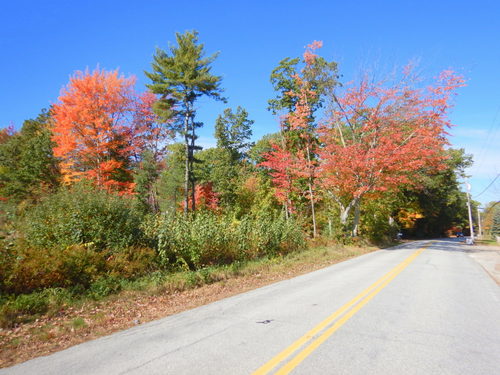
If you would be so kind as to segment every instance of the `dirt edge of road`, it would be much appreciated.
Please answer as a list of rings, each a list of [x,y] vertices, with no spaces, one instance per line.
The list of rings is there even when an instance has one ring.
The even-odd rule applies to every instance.
[[[463,245],[466,246],[466,251],[469,255],[472,258],[487,272],[496,283],[500,286],[500,246],[490,245]]]

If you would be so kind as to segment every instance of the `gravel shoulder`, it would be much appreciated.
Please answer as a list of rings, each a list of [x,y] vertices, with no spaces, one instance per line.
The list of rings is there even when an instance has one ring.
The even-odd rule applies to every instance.
[[[463,245],[466,249],[465,251],[478,263],[482,266],[482,267],[495,281],[500,286],[500,246],[482,245]]]

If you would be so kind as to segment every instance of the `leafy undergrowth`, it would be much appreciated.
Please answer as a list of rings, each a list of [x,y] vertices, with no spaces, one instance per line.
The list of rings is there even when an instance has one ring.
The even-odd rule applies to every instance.
[[[40,316],[32,321],[10,328],[0,329],[0,367],[5,367],[60,350],[70,346],[140,324],[177,313],[281,280],[289,278],[376,250],[376,247],[323,246],[279,257],[243,263],[236,263],[229,266],[209,268],[194,272],[185,272],[173,274],[156,273],[124,285],[121,292],[98,300],[87,299],[72,302],[49,315]]]

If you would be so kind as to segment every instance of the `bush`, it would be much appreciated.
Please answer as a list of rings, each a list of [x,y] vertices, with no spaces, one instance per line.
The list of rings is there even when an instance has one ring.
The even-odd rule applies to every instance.
[[[27,248],[17,250],[14,262],[4,276],[2,288],[5,292],[18,294],[23,293],[28,293],[39,289],[55,287],[67,287],[80,285],[84,288],[88,287],[99,275],[105,272],[105,260],[101,254],[97,253],[91,248],[80,245],[79,247],[75,245],[62,250],[56,249],[39,249]]]
[[[149,235],[155,238],[160,259],[163,265],[174,264],[182,265],[193,270],[216,264],[227,264],[240,260],[253,259],[259,257],[286,253],[303,248],[305,241],[301,229],[294,221],[281,218],[248,216],[238,221],[227,215],[219,215],[209,212],[201,212],[191,215],[163,216],[158,218],[156,223],[150,227],[155,229],[149,231]]]
[[[107,249],[117,250],[141,243],[142,238],[140,227],[142,217],[139,212],[135,209],[133,200],[98,190],[85,183],[81,183],[70,189],[65,188],[46,198],[37,205],[26,209],[18,227],[28,246],[38,248],[65,248],[72,245],[91,244],[98,252]]]
[[[7,328],[19,323],[31,321],[37,316],[48,313],[50,314],[57,313],[59,310],[72,301],[73,297],[71,293],[66,289],[60,288],[50,288],[42,291],[29,294],[23,294],[16,297],[12,296],[3,302],[0,308],[0,327]]]
[[[14,257],[11,253],[10,258],[12,262],[8,269],[3,270],[0,291],[17,294],[28,293],[46,288],[53,288],[57,287],[66,288],[71,287],[83,292],[99,279],[105,276],[116,278],[134,278],[156,268],[156,255],[154,250],[146,248],[126,248],[119,252],[117,251],[110,256],[106,256],[101,252],[97,252],[92,246],[74,245],[62,250],[56,249],[37,249],[29,248],[17,250]]]
[[[115,253],[106,259],[106,268],[110,276],[128,279],[143,275],[149,271],[153,271],[157,268],[155,251],[146,247],[129,247]]]
[[[120,279],[115,277],[101,277],[94,282],[90,287],[87,294],[93,299],[98,300],[111,294],[116,293],[121,290],[121,286]]]
[[[158,253],[163,264],[176,263],[184,266],[190,269],[196,269],[211,264],[229,263],[236,259],[237,253],[236,245],[233,242],[230,233],[230,223],[226,216],[218,216],[209,212],[201,211],[194,215],[184,216],[180,215],[172,216],[164,216],[160,218],[155,235],[157,239]]]

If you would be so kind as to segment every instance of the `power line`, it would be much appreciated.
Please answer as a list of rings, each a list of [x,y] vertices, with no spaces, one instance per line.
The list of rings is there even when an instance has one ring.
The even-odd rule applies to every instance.
[[[489,128],[486,136],[482,146],[476,159],[476,168],[479,168],[479,165],[482,165],[488,151],[490,144],[495,137],[496,137],[496,133],[498,129],[499,128],[495,129],[496,125],[496,121],[500,112],[500,105],[499,105]]]
[[[500,173],[497,174],[497,175],[491,182],[482,192],[475,196],[475,198],[477,198],[489,189],[498,178],[499,176],[500,178]]]

